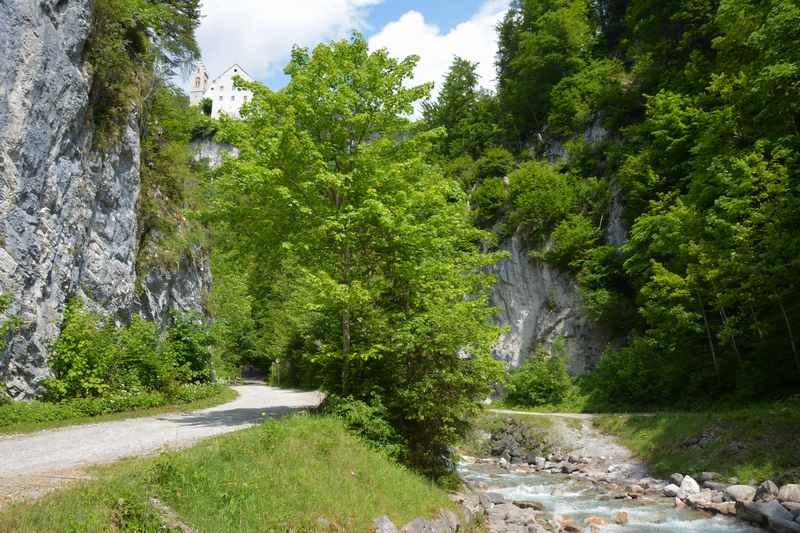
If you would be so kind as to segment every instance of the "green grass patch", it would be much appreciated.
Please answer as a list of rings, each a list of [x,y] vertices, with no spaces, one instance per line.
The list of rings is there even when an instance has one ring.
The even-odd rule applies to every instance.
[[[0,531],[63,531],[67,532],[156,531],[160,521],[146,505],[148,496],[156,496],[178,513],[184,522],[203,532],[315,531],[324,529],[319,522],[321,516],[349,531],[369,531],[374,518],[387,513],[396,524],[404,524],[418,516],[431,517],[442,507],[455,508],[445,492],[426,479],[391,461],[349,433],[341,421],[331,418],[300,415],[204,441],[194,448],[180,452],[169,452],[156,457],[132,460],[96,470],[97,480],[84,482],[31,503],[13,505],[0,514]]]
[[[0,434],[11,434],[26,433],[59,427],[157,415],[170,412],[194,410],[220,405],[236,399],[237,393],[229,387],[218,385],[185,385],[176,389],[173,395],[167,397],[160,393],[150,393],[102,398],[84,398],[55,403],[36,401],[11,403],[0,406]]]
[[[602,415],[593,420],[599,430],[619,437],[621,443],[628,447],[648,463],[653,474],[663,476],[676,472],[698,474],[703,471],[714,471],[727,476],[735,476],[744,482],[754,479],[761,481],[768,479],[775,480],[800,477],[800,400],[795,398],[786,401],[753,405],[742,408],[712,411],[701,413],[659,413],[652,416],[620,415]],[[706,443],[698,444],[692,442],[704,435]]]

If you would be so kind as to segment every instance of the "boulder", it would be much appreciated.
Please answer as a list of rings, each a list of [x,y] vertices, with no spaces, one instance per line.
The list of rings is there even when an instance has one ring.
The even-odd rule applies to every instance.
[[[434,529],[432,523],[422,518],[417,518],[407,524],[401,529],[402,533],[434,533]]]
[[[377,518],[373,523],[373,533],[399,533],[399,531],[395,525],[388,516],[383,515]]]
[[[778,497],[779,491],[777,485],[770,480],[765,481],[758,487],[754,496],[754,501],[761,502],[765,502],[773,500]]]
[[[633,485],[628,488],[628,490],[629,494],[636,495],[642,495],[645,493],[645,489],[642,486],[638,485]]]
[[[777,519],[769,521],[769,527],[772,532],[777,533],[800,533],[800,523],[794,521],[790,521],[782,519]]]
[[[627,512],[622,511],[615,513],[614,522],[617,524],[623,526],[628,524],[629,520],[629,516]]]
[[[673,484],[668,484],[663,490],[664,495],[670,497],[678,497],[682,493],[681,488]]]
[[[724,491],[730,484],[726,483],[711,481],[704,481],[703,484],[704,487],[715,491]]]
[[[786,484],[781,487],[778,493],[777,499],[783,502],[787,502],[800,503],[800,484]]]
[[[756,493],[756,489],[750,486],[744,485],[731,485],[725,489],[724,493],[726,501],[743,502],[752,502]]]
[[[584,524],[588,526],[604,527],[608,524],[607,520],[601,517],[595,516],[590,516],[584,520]]]
[[[455,532],[459,529],[460,525],[460,520],[458,516],[455,512],[450,509],[442,508],[438,512],[435,518],[435,522],[437,522],[443,526],[449,531]]]
[[[800,518],[800,503],[792,502],[783,502],[783,506],[797,518]]]
[[[686,475],[683,479],[680,486],[681,490],[688,494],[696,494],[700,492],[700,488],[697,482],[690,476]]]
[[[721,478],[720,474],[719,474],[715,472],[702,472],[701,475],[701,479],[705,482],[713,481],[717,480]]]
[[[677,473],[673,473],[669,478],[669,479],[673,485],[674,484],[678,486],[680,486],[683,481],[684,477],[683,474]]]
[[[546,461],[544,457],[538,456],[534,458],[533,464],[534,464],[536,468],[541,469],[545,467],[546,463]]]
[[[778,520],[790,521],[794,518],[791,513],[777,501],[774,500],[769,502],[736,502],[736,516],[742,520],[762,525]]]
[[[514,501],[513,504],[518,507],[522,509],[532,509],[536,511],[544,511],[545,507],[542,503],[533,501]]]

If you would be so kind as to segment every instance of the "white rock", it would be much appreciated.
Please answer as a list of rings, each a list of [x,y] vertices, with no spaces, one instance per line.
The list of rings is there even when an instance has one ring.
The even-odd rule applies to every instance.
[[[694,494],[700,493],[700,488],[698,483],[690,476],[686,475],[681,482],[680,489],[689,495]]]

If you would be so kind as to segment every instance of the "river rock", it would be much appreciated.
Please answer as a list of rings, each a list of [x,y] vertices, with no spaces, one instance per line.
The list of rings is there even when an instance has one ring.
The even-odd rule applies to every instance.
[[[701,479],[705,482],[718,480],[721,477],[719,473],[713,472],[702,472],[701,475]]]
[[[680,489],[689,494],[696,494],[700,492],[700,488],[697,482],[690,476],[686,475],[681,482]]]
[[[731,485],[725,489],[724,494],[727,501],[742,502],[752,502],[756,493],[756,489],[750,486],[744,485]]]
[[[726,483],[711,481],[704,481],[703,486],[712,490],[717,491],[723,492],[730,484]]]
[[[399,531],[395,525],[388,516],[384,515],[377,518],[373,523],[373,533],[399,533]]]
[[[680,487],[679,487],[674,484],[668,484],[663,490],[664,495],[670,497],[679,497],[683,492]]]
[[[789,502],[800,503],[800,484],[788,484],[782,486],[779,491],[777,498],[782,502]]]
[[[590,526],[603,527],[608,524],[607,520],[601,517],[595,516],[591,516],[586,518],[584,522],[585,525]]]
[[[791,513],[777,501],[774,500],[769,502],[736,502],[736,516],[743,520],[761,525],[765,525],[772,521],[779,520],[790,521],[794,518]]]
[[[458,530],[460,526],[460,521],[458,516],[451,509],[443,508],[438,511],[438,512],[434,520],[435,523],[446,529],[446,531],[450,531],[454,532]]]
[[[518,507],[522,509],[531,509],[537,511],[543,511],[545,508],[543,504],[539,502],[531,501],[514,501],[513,504]]]
[[[754,496],[754,501],[760,502],[764,502],[773,500],[777,498],[779,493],[779,489],[776,484],[770,480],[766,480],[758,488]]]
[[[775,519],[769,521],[769,527],[772,532],[777,533],[800,533],[800,523],[794,521],[790,521],[782,519]]]
[[[628,524],[629,520],[629,516],[627,512],[622,511],[615,513],[614,522],[617,524],[623,526]]]
[[[669,478],[673,485],[674,484],[678,486],[680,486],[683,481],[684,477],[684,475],[679,473],[673,473]]]
[[[797,518],[800,518],[800,503],[792,502],[783,502],[783,506]]]

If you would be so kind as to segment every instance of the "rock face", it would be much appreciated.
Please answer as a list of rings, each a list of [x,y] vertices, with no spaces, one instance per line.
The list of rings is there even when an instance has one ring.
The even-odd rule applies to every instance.
[[[578,375],[586,372],[595,366],[610,340],[609,334],[597,324],[590,321],[583,307],[583,301],[576,283],[568,274],[551,265],[530,258],[520,236],[516,234],[501,246],[511,256],[496,267],[497,281],[492,292],[492,301],[500,310],[499,321],[501,325],[510,327],[510,331],[501,337],[494,349],[495,357],[508,363],[511,368],[519,367],[529,356],[532,348],[540,344],[550,350],[558,339],[564,338],[569,356],[568,366],[571,373]]]
[[[33,397],[41,388],[42,380],[49,376],[47,362],[49,345],[58,337],[65,302],[72,296],[81,296],[94,307],[121,319],[144,308],[161,321],[167,308],[179,301],[178,307],[200,307],[197,287],[209,283],[208,274],[183,261],[177,269],[148,274],[144,283],[146,303],[136,301],[137,208],[140,186],[139,166],[140,156],[139,133],[134,115],[115,148],[101,152],[94,148],[94,134],[90,117],[88,70],[82,59],[90,25],[92,0],[10,0],[0,3],[0,114],[0,292],[14,295],[11,312],[23,322],[0,359],[0,380],[14,399]],[[166,297],[155,287],[169,286]],[[165,305],[152,305],[151,299]]]

